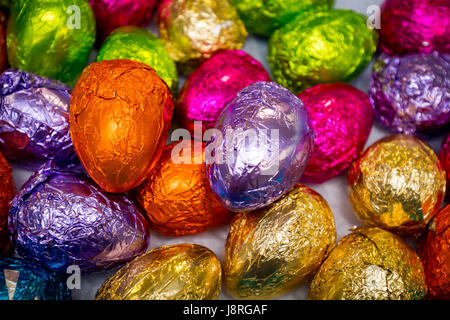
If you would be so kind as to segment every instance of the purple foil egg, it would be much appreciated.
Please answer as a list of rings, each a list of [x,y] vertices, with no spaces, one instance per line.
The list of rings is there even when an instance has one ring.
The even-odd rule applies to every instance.
[[[419,133],[429,134],[449,124],[450,120],[450,55],[434,52],[429,54],[411,54],[403,56],[390,56],[386,54],[381,54],[376,61],[370,83],[369,96],[375,111],[375,115],[382,125],[391,131],[413,135]]]
[[[8,69],[0,77],[0,147],[7,159],[25,167],[37,167],[47,160],[51,159],[65,165],[78,162],[72,143],[69,130],[69,118],[70,88],[60,82],[15,69]]]
[[[222,113],[216,125],[217,130],[205,150],[205,160],[207,164],[207,174],[211,187],[226,208],[235,211],[248,211],[264,207],[275,201],[290,190],[299,180],[311,155],[313,145],[314,135],[305,106],[300,99],[279,84],[272,82],[258,82],[247,87],[240,91],[235,99],[229,103]]]
[[[150,236],[147,222],[135,204],[124,196],[105,193],[86,175],[81,172],[63,170],[57,167],[51,160],[40,167],[36,173],[27,181],[11,203],[9,222],[9,229],[12,235],[13,245],[18,254],[34,261],[51,270],[64,273],[70,265],[76,265],[85,273],[109,269],[120,265],[145,252],[148,246]]]

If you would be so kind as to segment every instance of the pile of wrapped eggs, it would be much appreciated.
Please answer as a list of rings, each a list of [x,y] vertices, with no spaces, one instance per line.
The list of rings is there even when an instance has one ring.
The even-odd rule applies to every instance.
[[[67,282],[72,269],[79,270],[82,277],[111,274],[96,291],[95,300],[249,299],[271,299],[285,296],[310,283],[307,299],[450,299],[450,206],[445,192],[450,180],[450,5],[447,0],[380,0],[380,13],[370,17],[348,9],[334,9],[334,0],[0,0],[0,299],[69,299],[79,294]],[[349,230],[335,229],[353,219],[328,204],[342,197],[341,191],[360,224]],[[259,37],[257,41],[268,45],[267,55],[258,60],[242,48],[251,33]],[[372,71],[366,92],[350,85],[368,66]],[[218,234],[222,249],[214,251],[207,247]],[[23,184],[13,181],[26,171],[30,177]],[[380,140],[368,143],[372,131],[380,133]],[[347,192],[335,185],[346,178]]]

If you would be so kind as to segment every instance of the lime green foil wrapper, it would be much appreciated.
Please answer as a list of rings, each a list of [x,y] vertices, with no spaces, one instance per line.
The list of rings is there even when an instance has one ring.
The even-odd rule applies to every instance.
[[[117,29],[109,35],[100,49],[97,57],[97,61],[118,59],[126,59],[133,60],[144,63],[152,67],[157,73],[166,83],[173,93],[177,92],[178,82],[178,75],[175,62],[171,59],[167,50],[163,42],[151,32],[143,28],[132,26],[125,26]]]
[[[91,8],[86,0],[16,0],[11,3],[7,38],[8,56],[11,66],[19,69],[62,81],[70,85],[74,84],[87,62],[95,40],[95,19]]]
[[[348,10],[312,10],[298,15],[290,22],[280,29],[274,32],[269,42],[269,52],[268,59],[275,80],[295,93],[321,83],[328,83],[340,81],[349,81],[363,71],[372,58],[377,46],[378,37],[376,31],[367,26],[367,19],[364,15]]]
[[[241,18],[244,21],[247,31],[254,34],[268,37],[277,29],[283,26],[294,18],[299,13],[303,12],[312,8],[329,9],[333,6],[334,0],[231,0],[237,8]]]

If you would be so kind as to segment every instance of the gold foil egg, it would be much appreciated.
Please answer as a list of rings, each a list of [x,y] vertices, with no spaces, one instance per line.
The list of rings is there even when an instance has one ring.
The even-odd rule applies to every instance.
[[[336,239],[336,232],[333,214],[327,203],[317,192],[298,184],[292,191],[273,204],[263,209],[247,213],[239,213],[233,220],[226,244],[223,264],[224,284],[227,290],[235,299],[270,299],[286,293],[302,283],[314,273],[335,245]]]
[[[417,236],[424,232],[427,224],[438,211],[442,203],[445,193],[445,174],[435,152],[424,142],[414,137],[405,135],[391,135],[380,140],[368,148],[351,166],[348,173],[349,193],[351,203],[358,218],[367,226],[378,226],[400,235]]]
[[[96,295],[96,300],[210,300],[218,298],[221,286],[221,271],[220,262],[212,251],[202,246],[193,244],[179,244],[160,247],[152,250],[136,258],[120,269],[101,286]]]
[[[180,71],[186,74],[190,73],[197,66],[203,61],[211,57],[213,53],[220,50],[235,49],[241,49],[247,37],[247,32],[244,25],[235,7],[230,4],[229,0],[163,0],[160,5],[158,13],[158,22],[160,35],[162,40],[165,44],[171,58],[178,63]]]
[[[369,228],[359,228],[343,238],[320,267],[312,282],[308,299],[319,300],[412,300],[423,299],[426,295],[427,289],[424,271],[421,260],[414,250],[407,245],[403,240],[388,231],[375,227]]]
[[[145,180],[158,161],[166,141],[171,121],[174,106],[171,92],[167,86],[150,66],[136,61],[117,59],[93,63],[84,70],[71,96],[70,113],[70,130],[72,139],[76,152],[88,174],[106,191],[116,193],[124,192],[136,187]]]

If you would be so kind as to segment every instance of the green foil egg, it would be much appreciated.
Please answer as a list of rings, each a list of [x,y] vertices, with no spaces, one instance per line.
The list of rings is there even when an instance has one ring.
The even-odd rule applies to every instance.
[[[95,40],[95,19],[89,3],[85,0],[16,0],[11,3],[7,38],[8,56],[11,66],[17,68],[43,76],[60,80],[70,85],[74,84],[87,62]]]
[[[312,8],[317,8],[330,9],[335,1],[333,0],[233,0],[234,4],[237,8],[241,18],[244,21],[247,31],[254,34],[268,37],[277,29],[281,27],[290,21],[299,13]]]
[[[290,22],[280,29],[274,32],[269,42],[269,50],[268,59],[275,80],[295,93],[299,92],[317,84],[341,81],[349,81],[363,71],[372,58],[376,50],[378,37],[376,31],[367,27],[367,18],[363,15],[350,10],[313,10],[298,15]]]
[[[126,59],[138,61],[146,64],[152,67],[174,93],[177,91],[178,81],[178,75],[175,62],[170,57],[163,42],[151,32],[143,28],[132,26],[125,26],[117,29],[109,35],[100,49],[97,57],[97,61],[118,59]]]

